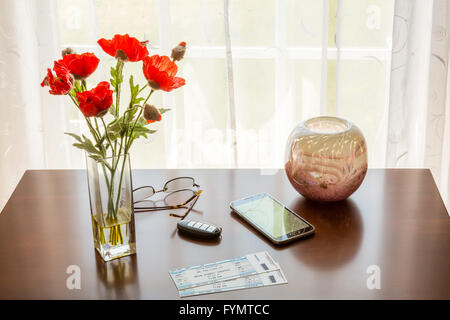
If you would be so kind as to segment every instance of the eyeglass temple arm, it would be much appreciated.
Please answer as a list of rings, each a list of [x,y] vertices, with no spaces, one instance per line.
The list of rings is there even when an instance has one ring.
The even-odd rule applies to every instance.
[[[134,208],[135,212],[152,211],[166,210],[175,209],[174,207],[166,206],[162,207],[140,207]],[[185,208],[185,206],[180,207],[183,208]]]
[[[197,201],[198,199],[198,197],[197,197],[190,206],[189,208],[183,216],[172,213],[168,214],[173,217],[177,217],[181,218],[182,221],[190,212],[193,208],[193,207]]]
[[[179,205],[172,206],[148,207],[140,207],[136,208],[135,206],[135,210],[139,210],[142,209],[148,211],[152,211],[148,209],[152,209],[156,210],[169,209],[174,209],[181,208],[191,201],[195,198],[199,196],[203,191],[204,190],[198,190],[194,195],[183,203]]]

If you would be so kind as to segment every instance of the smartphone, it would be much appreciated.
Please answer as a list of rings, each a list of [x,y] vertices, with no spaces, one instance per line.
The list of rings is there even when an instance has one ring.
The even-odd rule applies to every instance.
[[[266,193],[260,193],[230,203],[230,208],[238,215],[276,244],[281,244],[313,234],[315,230],[314,226],[299,216],[270,195]]]

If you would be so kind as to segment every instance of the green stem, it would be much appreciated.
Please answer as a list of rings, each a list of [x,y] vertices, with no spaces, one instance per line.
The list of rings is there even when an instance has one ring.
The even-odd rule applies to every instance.
[[[146,83],[138,92],[138,94],[145,89],[148,85],[148,83]]]
[[[100,163],[100,164],[102,168],[103,172],[106,182],[108,190],[110,189],[110,184],[109,179],[106,172],[105,167],[106,166],[102,163]]]
[[[114,209],[113,195],[114,189],[114,171],[111,172],[110,186],[108,190],[108,208],[107,217],[108,219],[112,219],[116,217],[117,215]]]
[[[116,80],[117,82],[115,87],[116,97],[115,113],[116,119],[119,115],[120,101],[120,94],[122,81],[123,73],[123,69],[124,63],[122,60],[118,59],[117,60],[116,68],[117,72],[117,76],[118,75]],[[114,148],[117,149],[117,139],[114,143]]]
[[[88,117],[85,117],[85,119],[87,123],[92,135],[93,135],[96,142],[98,144],[101,138],[99,132],[98,134],[92,125]]]
[[[122,60],[118,59],[117,58],[117,63],[116,68],[118,76],[116,80],[117,80],[116,87],[116,106],[115,110],[116,112],[116,116],[117,118],[119,114],[120,100],[120,95],[122,80],[123,69],[124,63]]]
[[[144,102],[143,105],[145,105],[148,100],[153,93],[154,91],[154,89],[152,89]]]
[[[124,152],[126,154],[131,146],[132,142],[134,141],[133,136],[134,130],[138,121],[139,121],[140,117],[142,114],[144,108],[141,108],[141,109],[137,117],[134,122],[133,126],[129,135],[129,138],[127,138],[128,136],[128,127],[125,137],[126,137],[125,141],[125,145]],[[143,104],[144,106],[145,104],[153,93],[154,91],[154,89],[152,89],[148,95],[146,99]]]
[[[89,120],[86,116],[84,117],[89,128],[97,144],[100,140],[100,136],[97,136],[96,132]],[[69,93],[70,94],[68,94],[72,101],[79,110],[79,105],[76,99]]]
[[[98,124],[97,118],[95,116],[94,120],[97,132],[100,133],[100,130]]]
[[[105,135],[107,140],[110,145],[112,152],[113,156],[113,158],[116,152],[116,150],[114,149],[108,133],[107,127],[104,121],[103,117],[101,117],[101,120],[104,126],[105,131]]]
[[[133,136],[134,130],[138,120],[140,117],[143,111],[143,109],[141,109],[134,123],[132,128],[128,139],[126,139],[125,144],[125,148],[124,150],[126,154],[131,146],[131,145],[134,140]]]
[[[101,138],[100,139],[100,141],[97,143],[100,148],[101,148],[103,156],[106,157],[106,153],[107,153],[106,149],[103,145],[103,143],[99,143],[99,142],[102,142]],[[101,132],[99,128],[98,122],[96,117],[94,117],[94,119],[96,130],[99,136],[100,137],[101,137],[101,136]]]
[[[76,106],[78,109],[78,104],[77,100],[73,97],[71,93],[68,93],[68,95],[71,99],[72,101]]]
[[[123,142],[123,137],[121,137],[121,139],[119,147],[119,153],[116,155],[119,156],[124,152],[122,152]],[[116,163],[116,167],[117,169],[117,165]]]
[[[116,216],[117,218],[117,214],[119,210],[119,202],[121,194],[121,192],[122,188],[121,188],[123,177],[124,172],[125,164],[127,158],[127,154],[125,154],[123,155],[124,159],[122,165],[120,177],[118,186],[119,186],[117,199],[116,200],[115,208]],[[119,162],[119,158],[117,161]]]

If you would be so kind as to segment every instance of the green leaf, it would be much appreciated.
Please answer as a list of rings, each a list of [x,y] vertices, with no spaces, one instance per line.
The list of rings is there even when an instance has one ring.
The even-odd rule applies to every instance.
[[[134,96],[136,95],[137,91],[135,91],[135,88],[133,80],[133,75],[130,75],[129,81],[131,94]]]
[[[133,134],[133,139],[135,139],[141,137],[141,136],[147,138],[147,134],[152,134],[156,132],[156,130],[153,130],[146,127],[140,124],[136,124],[136,128],[135,126],[132,136]]]
[[[116,78],[117,76],[117,72],[116,68],[112,67],[110,69],[110,73],[113,78]]]
[[[74,143],[73,146],[78,148],[84,150],[90,154],[95,154],[99,152],[95,149],[95,147],[89,145],[84,143]]]
[[[112,167],[110,165],[104,158],[104,157],[96,155],[89,155],[89,157],[103,164],[107,167],[112,171]]]
[[[140,102],[145,100],[145,98],[141,97],[140,98],[136,98],[134,101],[135,104],[139,104]]]
[[[63,133],[70,136],[71,136],[77,140],[78,142],[83,143],[82,138],[79,136],[73,133],[65,132]]]
[[[156,130],[150,129],[146,127],[142,126],[143,127],[139,126],[136,126],[134,130],[135,132],[142,133],[147,133],[152,134],[156,132]]]
[[[104,157],[106,150],[103,144],[102,144],[105,138],[105,136],[102,137],[99,142],[94,145],[91,140],[84,135],[80,136],[73,133],[66,132],[64,133],[70,136],[71,136],[76,139],[77,143],[75,143],[72,145],[80,149],[84,150],[90,154],[94,154],[99,156]]]
[[[120,125],[119,121],[120,119],[116,120],[115,120],[110,123],[107,128],[108,128],[108,132],[119,132],[120,130]]]
[[[79,143],[74,143],[73,146],[78,147],[76,148],[82,149],[89,153],[90,154],[97,154],[101,156],[103,156],[102,150],[100,148],[100,150],[95,146],[93,144],[91,140],[89,139],[84,135],[82,135],[82,140],[80,137]]]
[[[114,125],[114,124],[118,122],[116,121],[119,121],[117,117],[116,119],[115,119],[108,124],[107,126],[109,129],[109,127]]]
[[[134,105],[128,112],[127,117],[125,120],[125,122],[132,122],[134,119],[135,114],[136,114],[139,109],[139,106],[138,105]]]
[[[109,110],[109,113],[115,116],[116,110],[115,111],[115,106],[116,105],[112,104]]]
[[[119,69],[118,71],[119,66],[119,62],[114,69],[114,67],[111,67],[110,69],[110,73],[111,77],[110,82],[113,87],[114,87],[114,91],[117,91],[117,89],[122,82],[123,80],[123,76],[119,74]]]
[[[123,123],[123,116],[119,118],[112,121],[108,126],[108,137],[113,141],[123,136],[125,133],[127,126],[127,124]]]
[[[164,114],[166,112],[172,110],[169,108],[159,108],[159,110],[160,114]]]
[[[94,148],[96,154],[97,153],[101,154],[101,151],[98,151],[90,139],[86,138],[83,134],[84,139],[85,139],[84,143],[87,145],[88,145],[93,148]]]
[[[131,75],[129,79],[130,91],[131,95],[130,96],[130,100],[129,107],[130,109],[135,105],[144,100],[144,98],[138,98],[139,92],[140,92],[139,87],[139,85],[134,85],[134,79],[132,75]]]

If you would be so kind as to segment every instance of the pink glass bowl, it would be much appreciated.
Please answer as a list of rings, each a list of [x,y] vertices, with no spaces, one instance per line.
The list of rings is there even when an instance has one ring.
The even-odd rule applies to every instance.
[[[339,201],[345,199],[358,189],[367,173],[367,148],[365,139],[358,127],[346,120],[335,117],[323,116],[309,119],[303,122],[294,129],[289,136],[286,151],[285,171],[289,180],[293,186],[301,195],[312,200],[321,201]]]

